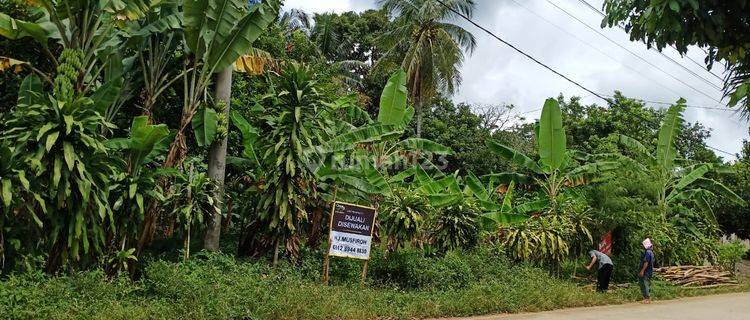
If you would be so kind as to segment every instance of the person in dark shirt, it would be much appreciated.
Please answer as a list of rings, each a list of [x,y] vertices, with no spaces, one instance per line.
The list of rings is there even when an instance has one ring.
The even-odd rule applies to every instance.
[[[591,250],[588,252],[592,259],[589,265],[586,266],[587,270],[591,270],[596,262],[598,262],[597,277],[597,292],[607,292],[613,269],[613,264],[611,259],[605,254],[597,250]]]
[[[654,256],[652,249],[653,245],[650,239],[646,238],[642,243],[645,250],[641,257],[640,265],[639,278],[639,282],[641,290],[643,297],[643,303],[647,303],[647,304],[651,302],[650,292],[651,282],[651,278],[653,274]]]

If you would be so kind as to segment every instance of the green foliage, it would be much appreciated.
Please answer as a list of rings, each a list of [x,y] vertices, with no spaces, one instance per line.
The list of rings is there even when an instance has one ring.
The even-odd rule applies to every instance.
[[[683,55],[692,44],[707,49],[706,63],[709,70],[716,61],[724,64],[729,73],[725,80],[724,92],[726,97],[730,97],[730,105],[740,104],[745,115],[750,111],[750,90],[746,90],[750,84],[750,57],[747,53],[747,47],[750,42],[749,18],[746,13],[750,7],[750,3],[743,1],[728,2],[724,1],[707,1],[685,0],[653,1],[642,0],[630,1],[606,0],[603,6],[607,14],[602,22],[602,26],[614,27],[624,23],[632,41],[643,41],[648,47],[655,46],[659,51],[669,45],[674,47]]]
[[[504,106],[469,104],[463,103],[455,105],[447,98],[434,99],[429,113],[425,114],[422,137],[449,147],[453,152],[442,159],[438,159],[442,172],[451,173],[460,170],[462,175],[468,172],[474,172],[478,177],[494,172],[506,171],[508,166],[504,160],[495,156],[484,143],[493,136],[493,132],[513,133],[503,126],[513,118],[510,114],[513,106]],[[481,109],[483,113],[476,113]]]
[[[109,150],[104,144],[104,136],[99,132],[102,127],[113,127],[93,107],[93,100],[77,95],[68,79],[72,74],[69,69],[76,66],[76,51],[65,51],[59,70],[64,70],[56,78],[55,92],[63,96],[52,95],[47,99],[41,99],[34,105],[19,104],[6,119],[1,139],[12,142],[24,156],[22,170],[33,174],[35,183],[30,195],[37,207],[32,212],[45,214],[44,225],[44,236],[49,246],[48,270],[56,271],[59,266],[69,260],[80,260],[84,255],[99,253],[104,245],[107,225],[113,222],[112,210],[108,205],[108,187],[115,169],[116,160],[110,157]],[[44,92],[36,92],[37,95],[43,96]]]
[[[205,227],[209,214],[222,214],[222,206],[213,195],[216,191],[218,187],[215,181],[209,178],[207,174],[196,169],[192,163],[185,164],[181,174],[177,175],[177,181],[172,187],[169,198],[166,199],[166,203],[172,210],[172,216],[176,217],[176,222],[180,225],[183,232],[184,247],[183,248],[185,261],[189,256],[190,242],[191,232],[200,231]]]
[[[744,244],[737,240],[729,242],[719,245],[718,250],[718,263],[728,270],[734,273],[736,269],[736,264],[743,260],[746,254],[750,249]]]
[[[460,26],[448,22],[453,16],[452,11],[433,0],[421,0],[411,1],[387,0],[382,2],[384,10],[398,15],[394,22],[394,27],[383,33],[378,40],[386,52],[379,64],[389,62],[400,64],[405,71],[410,97],[415,106],[417,114],[417,136],[421,136],[422,115],[429,102],[441,91],[452,94],[461,82],[459,68],[464,58],[464,51],[472,52],[476,46],[474,36]],[[473,1],[460,0],[447,2],[450,8],[471,16],[474,9]]]
[[[390,195],[384,198],[379,207],[379,224],[381,232],[388,238],[388,247],[390,251],[395,251],[406,243],[416,239],[422,231],[422,226],[425,219],[431,215],[434,210],[426,196],[412,190],[401,188],[397,188],[392,191]]]
[[[568,240],[574,231],[574,227],[570,219],[564,216],[540,216],[528,220],[524,223],[510,226],[504,229],[503,242],[502,244],[506,249],[510,257],[518,260],[545,263],[552,266],[557,265],[564,260],[568,254],[570,247]]]
[[[114,223],[115,229],[111,231],[110,237],[119,236],[118,243],[113,245],[118,253],[115,255],[117,267],[124,267],[130,259],[122,260],[122,254],[126,249],[134,246],[139,234],[139,226],[143,222],[148,204],[152,201],[164,201],[164,196],[161,186],[157,183],[160,176],[166,173],[150,167],[155,162],[157,157],[161,156],[167,148],[169,131],[166,125],[150,125],[146,116],[134,117],[130,130],[129,138],[116,138],[105,141],[105,145],[114,151],[120,151],[125,160],[114,175],[110,188],[110,202],[114,215]]]
[[[479,208],[470,200],[466,199],[461,202],[441,208],[428,219],[427,228],[431,245],[441,251],[460,249],[470,249],[477,245],[479,236],[479,228],[477,222],[480,212]]]
[[[328,136],[327,132],[333,124],[332,118],[324,119],[317,118],[327,106],[324,102],[326,97],[322,95],[310,69],[304,65],[290,64],[276,77],[268,95],[260,102],[266,111],[262,118],[262,131],[265,138],[257,140],[259,158],[265,184],[261,190],[256,208],[250,219],[249,225],[256,226],[261,233],[271,238],[277,244],[282,241],[298,242],[300,229],[307,218],[307,203],[316,197],[315,174],[311,164],[318,160],[314,152],[310,152]],[[266,247],[270,244],[259,244],[255,247]],[[291,256],[297,256],[295,248]],[[251,251],[260,250],[254,249],[245,248]]]
[[[407,106],[406,101],[407,97],[406,80],[406,75],[403,70],[397,70],[388,80],[382,94],[380,101],[380,105],[378,117],[378,122],[387,125],[395,125],[402,126],[406,124],[403,123],[407,110]]]
[[[547,173],[557,170],[562,166],[566,156],[566,141],[565,132],[562,123],[562,117],[560,109],[556,101],[552,99],[547,99],[543,107],[541,118],[539,122],[538,137],[537,137],[539,148],[540,163]]]

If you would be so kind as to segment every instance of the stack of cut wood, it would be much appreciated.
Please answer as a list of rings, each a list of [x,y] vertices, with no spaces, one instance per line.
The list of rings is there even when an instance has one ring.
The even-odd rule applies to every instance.
[[[725,271],[719,266],[695,266],[688,265],[684,266],[675,266],[656,268],[654,270],[659,277],[668,281],[674,284],[686,287],[691,286],[699,286],[703,288],[723,286],[730,285],[734,285],[738,283],[732,276],[730,272]]]

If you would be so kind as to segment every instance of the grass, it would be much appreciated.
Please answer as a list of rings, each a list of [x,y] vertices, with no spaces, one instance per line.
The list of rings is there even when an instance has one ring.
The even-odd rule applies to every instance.
[[[624,303],[639,300],[637,285],[608,294],[598,294],[576,283],[550,276],[545,270],[525,265],[513,265],[488,253],[451,254],[438,258],[424,258],[413,252],[406,252],[384,259],[377,254],[371,263],[371,271],[367,285],[359,284],[359,265],[355,261],[335,259],[333,265],[333,284],[325,287],[319,283],[320,256],[312,253],[297,266],[270,267],[264,262],[239,261],[228,255],[201,255],[186,263],[155,261],[149,264],[142,279],[134,283],[125,278],[108,279],[99,271],[90,271],[55,277],[51,277],[36,273],[11,275],[0,284],[0,318],[19,319],[271,319],[362,319],[385,318],[398,319],[473,315],[512,312],[529,312],[571,307]],[[654,299],[659,300],[688,296],[750,290],[750,286],[701,290],[677,288],[657,281],[653,289]]]

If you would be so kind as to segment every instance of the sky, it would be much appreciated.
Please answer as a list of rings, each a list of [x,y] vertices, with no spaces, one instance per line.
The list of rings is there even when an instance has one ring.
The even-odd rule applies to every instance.
[[[705,54],[700,48],[691,48],[686,57],[681,57],[674,49],[666,48],[661,55],[657,50],[650,50],[642,43],[629,41],[628,35],[620,28],[600,28],[601,16],[578,0],[475,0],[474,21],[546,64],[596,92],[611,95],[617,89],[628,97],[661,102],[673,102],[682,96],[690,106],[725,107],[726,100],[721,101],[721,66],[716,64],[713,74],[701,67]],[[545,99],[562,93],[565,97],[580,96],[585,104],[595,103],[605,105],[604,101],[552,73],[473,26],[457,18],[456,22],[474,34],[478,44],[477,49],[467,57],[461,68],[462,84],[453,97],[453,101],[482,104],[512,104],[516,106],[514,110],[530,120],[538,118],[541,111],[529,112],[541,108]],[[688,107],[684,115],[687,121],[700,122],[710,129],[712,135],[707,142],[709,146],[734,154],[740,152],[743,139],[748,139],[748,123],[733,111]],[[309,12],[333,12],[360,11],[378,7],[375,0],[286,0],[284,10],[295,8]],[[564,10],[613,41],[607,39],[565,13]],[[585,0],[598,9],[604,0]],[[734,160],[735,156],[715,151],[726,160]],[[666,108],[666,105],[646,103],[654,108]]]

